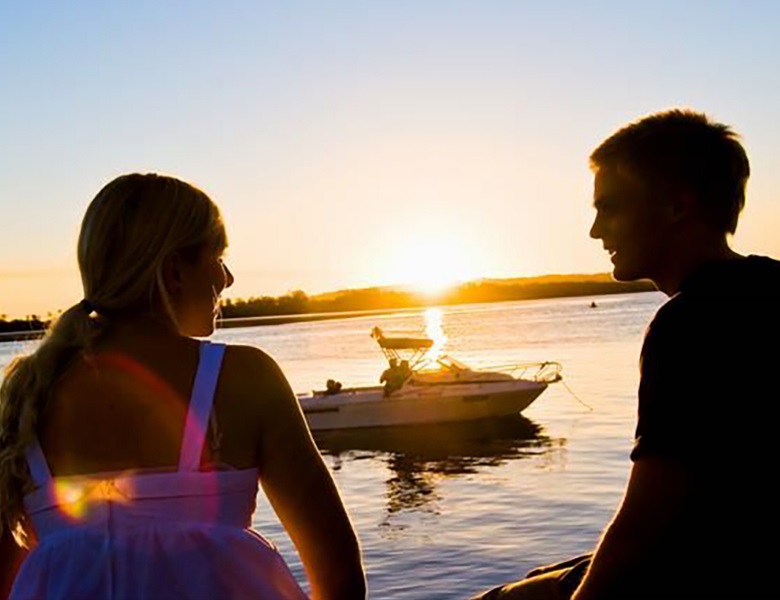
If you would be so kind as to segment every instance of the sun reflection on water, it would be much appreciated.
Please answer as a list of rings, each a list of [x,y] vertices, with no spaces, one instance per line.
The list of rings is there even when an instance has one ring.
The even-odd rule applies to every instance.
[[[448,339],[443,329],[443,312],[441,308],[433,307],[425,310],[424,314],[425,326],[425,335],[434,342],[427,355],[433,362],[444,354],[444,347]]]

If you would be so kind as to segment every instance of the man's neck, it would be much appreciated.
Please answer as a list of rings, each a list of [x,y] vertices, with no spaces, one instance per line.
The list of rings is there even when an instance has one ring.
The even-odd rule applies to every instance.
[[[684,281],[693,273],[704,265],[715,262],[742,258],[742,256],[730,248],[726,239],[718,240],[709,240],[709,244],[702,240],[691,239],[677,247],[682,249],[674,253],[667,260],[664,271],[651,278],[658,289],[668,296],[676,294],[680,289]]]

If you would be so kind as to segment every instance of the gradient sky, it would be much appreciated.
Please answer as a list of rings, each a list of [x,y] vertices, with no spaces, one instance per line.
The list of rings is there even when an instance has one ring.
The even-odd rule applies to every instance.
[[[738,250],[780,256],[780,160],[780,1],[566,2],[511,1],[275,2],[197,1],[85,2],[0,2],[0,312],[13,316],[64,308],[82,298],[74,254],[78,229],[85,206],[105,182],[126,171],[152,171],[176,175],[205,189],[224,210],[231,244],[228,260],[237,278],[232,297],[283,293],[294,288],[314,292],[367,285],[610,270],[609,258],[587,234],[592,216],[588,154],[612,130],[644,114],[675,106],[691,106],[734,126],[743,136],[753,167],[746,210],[733,244]]]

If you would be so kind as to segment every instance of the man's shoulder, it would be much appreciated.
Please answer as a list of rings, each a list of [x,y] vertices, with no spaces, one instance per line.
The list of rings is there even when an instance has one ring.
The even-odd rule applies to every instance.
[[[684,342],[692,337],[685,331],[691,326],[691,320],[686,316],[690,314],[696,314],[691,312],[681,298],[676,296],[671,298],[658,309],[645,331],[640,358],[640,363],[644,372],[648,360],[653,361],[659,356],[668,354],[669,349],[682,349]]]
[[[697,339],[696,344],[709,343],[715,336],[734,335],[749,328],[751,335],[760,337],[763,333],[755,327],[756,322],[761,322],[774,331],[780,323],[780,313],[777,309],[780,301],[780,261],[770,257],[751,255],[745,258],[709,265],[707,270],[696,274],[697,278],[672,297],[658,309],[646,331],[645,341],[670,341],[676,343]]]
[[[780,261],[766,256],[751,255],[741,258],[720,261],[708,264],[694,272],[684,283],[679,294],[685,302],[703,297],[749,297],[769,295],[774,296],[780,294]]]
[[[687,323],[690,315],[695,312],[695,304],[694,299],[679,293],[673,296],[657,309],[645,333],[646,338],[653,333],[669,329],[675,329]]]
[[[745,257],[747,263],[752,264],[769,267],[780,270],[780,260],[768,256],[762,255],[756,255],[752,254]]]
[[[737,262],[747,276],[766,276],[776,278],[780,277],[780,260],[771,257],[760,255],[748,255],[742,260]]]
[[[771,287],[776,293],[780,288],[780,260],[765,256],[754,255],[750,255],[743,260],[747,276],[759,278],[763,282],[772,284]]]

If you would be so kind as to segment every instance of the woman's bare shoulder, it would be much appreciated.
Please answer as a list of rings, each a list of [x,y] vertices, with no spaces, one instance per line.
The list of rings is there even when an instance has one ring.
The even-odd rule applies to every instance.
[[[263,397],[282,395],[287,395],[289,387],[285,377],[276,361],[265,351],[257,347],[249,345],[229,344],[226,349],[222,370],[222,383],[242,392],[254,394],[260,392]]]
[[[267,353],[256,347],[240,345],[230,345],[226,350],[218,389],[217,408],[223,410],[218,416],[226,433],[225,458],[228,458],[228,432],[231,432],[233,442],[244,439],[244,447],[254,447],[256,464],[263,470],[270,456],[276,456],[280,448],[289,448],[290,444],[301,445],[308,434],[297,400],[284,375],[274,359]]]
[[[257,375],[271,375],[279,373],[279,367],[271,355],[256,346],[237,344],[227,344],[225,352],[225,366],[229,366],[232,370],[248,372]]]

